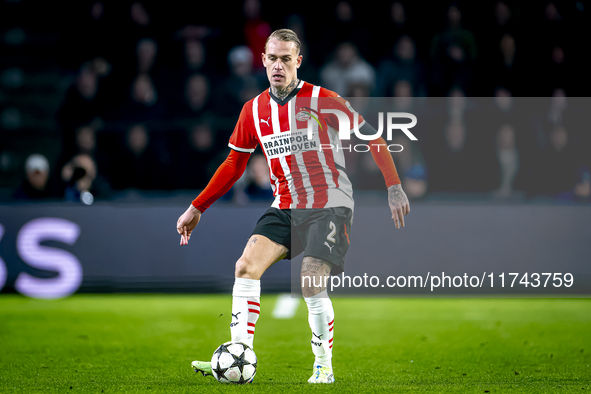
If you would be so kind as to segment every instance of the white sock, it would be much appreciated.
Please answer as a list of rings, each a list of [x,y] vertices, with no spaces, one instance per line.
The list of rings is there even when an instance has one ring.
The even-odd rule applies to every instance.
[[[331,301],[326,290],[312,297],[304,297],[308,307],[309,314],[308,319],[312,334],[312,339],[311,343],[313,352],[315,356],[315,365],[319,364],[326,367],[332,367],[331,361],[332,357],[332,352],[334,329],[334,311]]]
[[[260,280],[247,279],[241,278],[235,278],[233,290],[232,307],[231,338],[232,341],[239,341],[253,347],[254,334],[256,322],[258,319],[260,311],[260,292],[261,294]]]

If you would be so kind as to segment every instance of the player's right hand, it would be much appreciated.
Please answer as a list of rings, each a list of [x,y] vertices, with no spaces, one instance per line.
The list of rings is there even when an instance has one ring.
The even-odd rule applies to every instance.
[[[180,216],[177,222],[177,231],[181,236],[180,245],[187,245],[191,234],[199,222],[202,212],[198,210],[191,204],[188,209]]]

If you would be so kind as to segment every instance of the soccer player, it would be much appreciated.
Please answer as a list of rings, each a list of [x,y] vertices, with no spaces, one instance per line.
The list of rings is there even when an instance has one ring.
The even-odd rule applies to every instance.
[[[275,31],[268,37],[262,59],[271,87],[249,101],[244,106],[229,142],[231,150],[206,187],[178,219],[177,230],[181,236],[180,245],[186,245],[202,214],[240,178],[246,167],[250,154],[260,145],[268,163],[275,199],[272,205],[258,221],[235,267],[235,279],[232,296],[231,340],[242,342],[252,347],[255,329],[260,312],[260,278],[271,265],[284,258],[290,259],[304,252],[301,271],[303,295],[309,311],[308,319],[312,333],[312,350],[315,357],[310,383],[333,383],[332,354],[334,327],[334,312],[331,301],[327,294],[325,277],[343,271],[345,255],[349,245],[353,212],[352,186],[345,172],[343,151],[332,147],[341,147],[338,133],[340,122],[335,110],[347,115],[348,131],[352,132],[356,125],[363,135],[376,135],[376,130],[353,111],[350,104],[333,92],[298,79],[297,71],[301,64],[300,42],[296,34],[287,28]],[[390,153],[383,138],[379,137],[369,142],[371,153],[384,176],[388,190],[388,201],[396,228],[404,228],[404,216],[410,212],[408,200],[402,188]],[[210,362],[194,361],[192,367],[205,376],[212,373]],[[308,123],[316,123],[312,137],[308,132]]]

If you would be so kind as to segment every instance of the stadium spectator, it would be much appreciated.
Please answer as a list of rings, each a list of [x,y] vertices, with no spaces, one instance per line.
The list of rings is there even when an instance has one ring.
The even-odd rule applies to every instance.
[[[459,121],[455,121],[451,120],[447,125],[444,133],[446,145],[451,153],[456,154],[464,150],[466,140],[466,136],[467,132],[465,123]]]
[[[513,36],[509,34],[502,35],[499,45],[502,57],[502,64],[505,68],[510,69],[512,68],[515,62],[515,58],[516,50],[515,40]]]
[[[286,24],[286,28],[293,30],[300,38],[301,44],[301,54],[306,61],[302,63],[298,71],[298,73],[302,80],[312,82],[317,80],[318,76],[318,71],[315,65],[316,61],[312,58],[312,54],[309,48],[306,36],[306,29],[304,25],[304,19],[301,15],[293,14],[287,18]]]
[[[395,44],[392,55],[384,59],[380,62],[377,75],[378,82],[376,85],[375,96],[380,97],[388,97],[394,85],[399,81],[404,80],[410,83],[414,95],[423,96],[427,94],[425,82],[425,73],[423,64],[417,60],[415,44],[412,38],[407,35],[403,35]]]
[[[569,91],[579,87],[580,83],[570,84],[568,76],[574,64],[570,64],[579,50],[572,47],[572,43],[576,42],[575,38],[578,33],[569,26],[566,7],[564,2],[549,1],[540,3],[533,9],[539,13],[534,20],[533,28],[536,32],[536,39],[530,41],[530,68],[533,72],[532,82],[543,77],[544,83],[531,86],[536,95],[548,96],[555,87],[560,86],[564,87]]]
[[[438,144],[438,149],[434,148],[429,152],[433,162],[429,165],[431,175],[430,190],[432,191],[463,192],[473,190],[472,183],[477,175],[471,167],[474,165],[474,156],[471,155],[471,150],[466,148],[466,142],[468,138],[468,134],[467,125],[463,121],[450,119],[448,123],[444,126],[442,138],[442,144]]]
[[[577,177],[577,182],[574,189],[574,194],[577,199],[588,202],[591,200],[591,171],[589,166],[584,165],[578,170]]]
[[[273,201],[273,192],[269,180],[269,172],[266,159],[262,154],[254,154],[250,159],[246,170],[247,180],[246,178],[245,192],[250,200],[262,200]]]
[[[368,47],[368,51],[366,59],[372,64],[378,64],[384,59],[390,59],[392,56],[392,51],[402,36],[413,36],[413,30],[409,22],[406,8],[404,4],[398,0],[390,4],[385,2],[380,9],[375,11],[375,15],[380,21],[371,31],[371,36],[380,36],[379,40],[370,40],[363,45]],[[380,32],[388,32],[388,34],[383,34]]]
[[[565,11],[565,7],[563,3],[554,1],[550,1],[546,2],[542,2],[538,5],[540,11],[542,11],[541,22],[538,29],[540,33],[541,42],[539,44],[544,46],[548,49],[555,45],[558,42],[565,42],[568,31],[568,27],[563,16]]]
[[[213,58],[209,58],[209,49],[213,44],[209,42],[209,47],[201,37],[208,34],[198,27],[189,26],[182,29],[179,34],[182,39],[182,48],[180,54],[182,59],[177,63],[173,64],[165,79],[167,93],[166,100],[170,103],[169,108],[170,111],[169,116],[173,119],[178,116],[186,116],[182,114],[186,109],[186,95],[188,81],[196,75],[203,76],[207,82],[208,88],[207,100],[210,105],[217,107],[216,103],[220,95],[215,93],[220,89],[211,89],[211,87],[220,86],[224,82],[220,78],[221,70],[217,69],[212,62]]]
[[[543,108],[542,103],[547,100],[536,100],[541,110],[534,114],[534,121],[535,127],[534,136],[535,146],[540,150],[546,149],[549,143],[549,136],[554,128],[567,124],[566,111],[568,107],[568,99],[564,90],[559,88],[553,90],[552,95],[548,100],[548,108]]]
[[[247,47],[251,50],[252,53],[258,54],[264,46],[268,36],[272,31],[269,23],[262,18],[261,13],[261,4],[260,0],[245,0],[243,6],[243,12],[245,17],[244,28],[244,35]],[[254,56],[251,60],[253,69],[259,70],[263,68],[258,56]]]
[[[206,65],[206,50],[202,41],[197,39],[188,38],[185,42],[184,47],[184,52],[185,66],[186,72],[194,73],[199,72],[204,72]]]
[[[428,186],[428,180],[426,164],[419,144],[415,142],[409,142],[405,136],[400,135],[396,135],[390,143],[395,144],[405,148],[392,154],[396,167],[399,172],[402,185],[409,198],[414,200],[422,198],[426,194]],[[395,150],[396,146],[390,149]]]
[[[177,94],[177,90],[173,78],[171,79],[172,71],[168,64],[163,60],[163,56],[159,55],[159,46],[155,40],[151,38],[145,37],[138,40],[135,49],[135,69],[128,74],[136,77],[145,75],[149,76],[156,90],[161,98],[161,103],[169,102],[174,99]],[[163,116],[163,114],[158,115]]]
[[[93,127],[88,125],[77,129],[75,134],[76,140],[75,140],[78,153],[83,153],[93,155],[96,149],[96,133]]]
[[[193,74],[186,80],[184,95],[184,100],[176,106],[175,111],[176,117],[197,119],[213,111],[212,101],[210,95],[210,87],[209,82],[206,76],[202,74]]]
[[[514,190],[514,182],[520,168],[520,160],[519,153],[517,148],[515,131],[512,125],[508,124],[505,124],[498,130],[496,138],[496,153],[500,171],[500,183],[496,192],[496,196],[502,198],[510,197]]]
[[[101,124],[106,112],[105,104],[108,100],[108,94],[99,94],[99,83],[102,87],[102,81],[110,72],[111,65],[102,59],[98,58],[91,62],[87,62],[83,64],[75,81],[69,89],[58,113],[58,120],[61,132],[61,153],[56,167],[60,168],[77,153],[90,153],[90,150],[94,151],[95,139],[93,135],[96,127]]]
[[[542,66],[543,74],[547,77],[546,85],[553,88],[561,86],[569,88],[568,77],[571,68],[569,63],[569,59],[563,45],[554,45],[548,52],[547,58],[545,62]],[[550,89],[542,92],[545,95],[550,94]]]
[[[565,126],[556,126],[550,132],[548,138],[548,145],[540,152],[540,156],[537,162],[538,170],[535,179],[537,183],[537,191],[543,194],[557,198],[571,200],[574,196],[574,189],[577,184],[581,183],[585,184],[585,176],[581,176],[582,162],[581,152],[571,139],[570,133]]]
[[[243,175],[236,182],[230,191],[224,197],[232,200],[235,205],[245,205],[253,201],[262,201],[273,202],[273,191],[269,182],[269,172],[267,166],[267,161],[263,154],[253,154],[249,161],[246,169]]]
[[[404,5],[400,1],[396,1],[391,4],[390,9],[390,17],[391,23],[389,31],[391,32],[393,38],[397,39],[402,36],[409,33],[408,29],[409,29],[406,12]]]
[[[349,1],[340,1],[336,4],[335,11],[336,21],[338,28],[335,30],[343,34],[345,39],[352,39],[353,37],[355,28],[353,7]]]
[[[142,37],[148,37],[153,36],[156,29],[152,21],[152,17],[145,2],[133,1],[129,7],[129,21],[132,23],[128,23],[125,27],[125,36],[130,38],[135,42]]]
[[[352,84],[361,84],[367,86],[370,91],[374,88],[375,80],[375,72],[372,66],[359,56],[357,49],[351,42],[346,42],[339,45],[336,50],[334,59],[323,67],[320,73],[321,82],[326,88],[334,91],[342,96],[349,95]]]
[[[496,135],[501,126],[505,124],[510,124],[515,127],[519,121],[521,113],[520,115],[516,108],[516,100],[511,91],[504,86],[500,85],[496,87],[492,100],[492,104],[490,99],[482,99],[482,105],[485,109],[482,118],[482,127],[485,133],[491,133],[492,135]],[[491,127],[489,132],[489,126]]]
[[[220,73],[212,63],[213,58],[210,59],[209,54],[209,50],[215,43],[206,41],[197,37],[200,37],[206,33],[199,34],[195,33],[196,36],[189,34],[184,41],[183,52],[183,59],[182,68],[178,74],[182,79],[183,82],[190,76],[197,73],[207,76],[211,81],[217,81]]]
[[[98,173],[96,164],[94,160],[90,155],[80,153],[71,158],[61,170],[61,178],[63,182],[63,198],[67,201],[71,202],[80,201],[81,194],[84,192],[90,192],[94,197],[103,198],[109,197],[111,189],[108,183],[102,175]]]
[[[503,85],[519,96],[519,90],[523,84],[523,69],[520,58],[517,51],[516,41],[513,35],[509,34],[505,34],[501,38],[498,44],[499,51],[494,59],[490,63],[491,67],[485,70],[486,74],[494,77],[489,80],[493,85]]]
[[[171,177],[172,169],[172,160],[169,152],[166,138],[150,135],[147,128],[142,124],[133,124],[127,131],[124,142],[120,148],[120,152],[116,154],[110,166],[110,178],[114,189],[125,189],[129,188],[144,189],[170,189],[174,186],[175,178]]]
[[[486,35],[479,36],[479,41],[483,44],[478,46],[482,49],[483,54],[485,58],[489,48],[493,49],[498,43],[504,35],[510,35],[514,37],[520,35],[519,26],[516,22],[514,12],[512,6],[505,0],[499,0],[494,3],[490,17],[490,24],[485,25]]]
[[[119,112],[118,120],[125,120],[135,122],[160,119],[164,118],[166,111],[165,106],[159,96],[152,78],[147,74],[139,74],[133,81],[130,88],[130,93],[127,99],[119,108]]]
[[[498,30],[505,31],[510,27],[512,20],[512,11],[509,6],[504,0],[496,1],[494,13],[494,21],[496,26]]]
[[[340,44],[346,42],[352,43],[355,47],[364,51],[362,57],[366,57],[369,51],[368,44],[370,38],[368,27],[362,22],[361,18],[350,1],[344,0],[337,2],[333,7],[330,3],[325,11],[331,13],[318,24],[316,29],[311,25],[312,33],[307,36],[317,38],[317,44],[313,53],[319,67],[326,62],[326,48],[334,49]]]
[[[186,133],[181,133],[182,137],[176,149],[175,148],[177,163],[174,168],[177,175],[177,187],[181,189],[203,189],[217,168],[221,161],[216,159],[218,152],[216,148],[216,135],[209,121],[202,120],[192,125]]]
[[[231,49],[228,55],[228,63],[230,68],[231,74],[226,80],[222,92],[223,106],[223,113],[229,116],[233,116],[241,110],[243,103],[257,95],[261,89],[259,80],[255,75],[253,71],[253,53],[247,46],[238,46]],[[236,121],[233,117],[229,123],[232,124]],[[229,126],[230,130],[233,127]]]
[[[50,177],[50,170],[49,163],[46,157],[40,154],[32,154],[27,159],[25,165],[25,177],[20,185],[16,190],[13,197],[18,200],[36,200],[54,197],[54,191],[49,183]]]
[[[434,36],[431,46],[431,53],[433,65],[433,91],[430,93],[435,96],[442,96],[454,85],[459,85],[465,90],[472,88],[473,67],[477,57],[477,50],[475,38],[473,34],[462,26],[462,13],[457,5],[453,4],[448,8],[447,15],[447,22],[448,26],[445,30]]]
[[[393,102],[393,108],[398,112],[412,112],[414,100],[413,86],[408,80],[400,79],[393,85],[391,94],[393,97],[392,104]]]
[[[148,74],[152,72],[156,60],[156,56],[158,52],[158,45],[153,39],[149,38],[143,38],[138,41],[136,46],[137,74]]]
[[[566,93],[563,88],[557,88],[553,90],[550,101],[550,105],[547,117],[548,121],[553,124],[558,124],[563,123],[564,119],[565,112],[568,106],[568,101]]]
[[[390,13],[391,19],[395,26],[396,26],[403,30],[407,22],[406,13],[404,6],[401,2],[396,1],[391,4]]]
[[[77,153],[89,153],[95,149],[95,133],[92,124],[85,124],[72,131],[68,130],[62,130],[62,140],[60,158],[60,167],[66,163],[72,157]]]
[[[455,86],[449,91],[448,98],[446,101],[447,107],[447,112],[449,119],[453,122],[460,122],[464,120],[466,115],[467,105],[467,101],[465,93],[462,88]]]
[[[101,116],[103,111],[102,104],[98,96],[99,84],[99,77],[94,68],[90,62],[87,62],[82,65],[74,82],[67,91],[64,100],[58,113],[58,120],[64,130],[68,131],[72,131],[81,125],[88,124],[96,118]]]
[[[461,89],[455,88],[450,91],[447,101],[447,112],[445,117],[437,119],[433,122],[434,127],[442,127],[441,132],[428,136],[428,144],[422,143],[429,172],[429,191],[458,192],[478,192],[489,191],[497,186],[496,179],[494,175],[497,167],[495,163],[495,148],[493,143],[488,143],[481,133],[483,128],[481,120],[471,112],[468,100]]]
[[[100,20],[104,15],[104,7],[105,7],[104,3],[100,1],[96,1],[91,5],[90,12],[91,18],[94,20]]]
[[[148,26],[151,20],[150,16],[145,7],[141,2],[133,2],[130,8],[130,12],[131,20],[140,26]]]

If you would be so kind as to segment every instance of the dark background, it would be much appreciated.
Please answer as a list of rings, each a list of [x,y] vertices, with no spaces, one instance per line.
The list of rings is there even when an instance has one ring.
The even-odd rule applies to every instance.
[[[228,152],[227,142],[243,103],[269,86],[258,59],[268,33],[284,26],[295,30],[303,42],[304,64],[298,73],[301,78],[337,91],[341,96],[506,97],[553,97],[560,101],[555,111],[537,113],[538,123],[527,117],[520,125],[504,119],[513,129],[501,131],[498,124],[486,132],[470,123],[467,114],[443,116],[413,147],[410,162],[393,155],[411,199],[437,199],[448,193],[483,193],[492,198],[527,200],[542,198],[564,201],[589,202],[589,132],[572,113],[586,112],[586,103],[578,106],[563,104],[570,99],[589,95],[589,64],[586,54],[591,4],[587,1],[408,1],[392,2],[330,1],[270,2],[253,0],[221,2],[139,1],[62,1],[4,0],[0,2],[0,198],[4,200],[77,200],[81,190],[90,189],[97,200],[140,199],[177,190],[201,190]],[[242,203],[270,197],[264,177],[256,169],[249,169],[242,181],[226,198]],[[32,188],[24,170],[27,157],[37,152],[48,158],[49,174],[46,186]],[[359,175],[377,168],[353,159],[348,168],[356,189],[382,190],[383,180]],[[84,167],[90,186],[77,184],[75,175],[62,173],[68,167]],[[475,182],[469,177],[475,166],[484,169],[485,179]],[[395,48],[401,41],[407,44],[402,56]],[[332,86],[330,75],[347,83]],[[234,53],[234,66],[229,60],[232,49],[246,45]],[[457,182],[447,182],[446,174],[456,174]],[[475,165],[474,158],[487,158]]]

